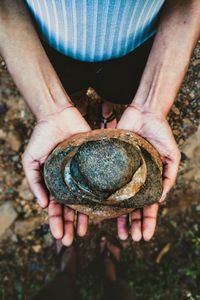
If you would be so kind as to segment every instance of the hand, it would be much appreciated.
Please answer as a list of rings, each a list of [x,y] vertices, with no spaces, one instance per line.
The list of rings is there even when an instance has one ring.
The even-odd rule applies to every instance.
[[[49,199],[48,194],[43,184],[43,180],[40,172],[41,168],[49,154],[58,144],[72,135],[81,132],[85,132],[90,130],[89,126],[75,107],[69,107],[59,112],[51,115],[42,120],[39,120],[34,129],[28,145],[23,155],[22,161],[24,169],[29,185],[37,200],[37,201],[42,208],[48,207],[49,219],[50,228],[53,236],[57,239],[62,239],[62,243],[67,246],[68,246],[72,243],[74,235],[74,226],[75,212],[71,209],[67,207],[64,208],[53,199]],[[85,214],[78,213],[77,222],[77,232],[79,236],[84,236],[87,230],[88,224],[88,218]]]
[[[164,166],[163,175],[163,193],[159,202],[163,202],[167,195],[167,194],[175,182],[178,170],[180,159],[180,154],[169,124],[164,116],[155,114],[151,112],[143,112],[135,106],[129,106],[123,114],[117,126],[117,128],[130,130],[138,134],[143,137],[152,144],[159,153]],[[130,216],[131,227],[130,231],[133,241],[140,241],[142,238],[147,241],[151,239],[155,231],[159,204],[157,203],[146,207],[142,210],[135,210]],[[118,218],[118,234],[121,239],[126,239],[128,236],[128,215],[125,215]]]

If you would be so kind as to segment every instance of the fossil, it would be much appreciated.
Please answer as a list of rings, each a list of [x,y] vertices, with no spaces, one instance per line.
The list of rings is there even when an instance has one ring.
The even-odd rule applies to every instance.
[[[58,202],[73,208],[78,211],[89,215],[98,216],[104,218],[112,218],[132,211],[138,208],[142,208],[158,201],[162,193],[162,163],[158,153],[145,139],[134,133],[126,130],[110,129],[99,129],[88,132],[77,134],[64,141],[56,147],[47,159],[44,165],[44,177],[45,183],[51,195],[55,197]]]

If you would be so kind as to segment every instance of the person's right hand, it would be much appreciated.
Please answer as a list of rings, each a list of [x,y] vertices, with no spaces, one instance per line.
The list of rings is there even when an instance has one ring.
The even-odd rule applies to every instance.
[[[74,235],[74,225],[75,213],[71,208],[65,207],[63,212],[63,207],[57,203],[55,199],[49,199],[48,194],[43,184],[43,179],[41,175],[41,168],[48,156],[57,145],[72,135],[77,133],[91,131],[90,127],[75,107],[68,107],[60,112],[50,115],[44,119],[38,121],[34,129],[28,145],[23,155],[22,160],[24,170],[31,189],[36,198],[39,205],[43,208],[48,207],[49,219],[49,223],[52,234],[56,239],[62,239],[62,243],[67,246],[72,243]],[[88,218],[85,214],[78,213],[77,222],[77,234],[83,237],[86,233],[88,225]]]

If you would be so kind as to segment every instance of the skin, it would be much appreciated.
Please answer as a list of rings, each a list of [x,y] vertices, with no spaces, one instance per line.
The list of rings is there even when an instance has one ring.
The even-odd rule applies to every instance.
[[[64,90],[40,42],[23,1],[19,0],[0,0],[0,52],[6,62],[9,71],[29,107],[36,118],[36,125],[22,159],[24,170],[30,186],[39,204],[43,208],[48,207],[50,229],[55,238],[61,240],[64,245],[69,246],[73,241],[75,230],[79,236],[85,236],[88,225],[88,217],[82,214],[77,214],[77,220],[74,227],[75,212],[67,206],[64,210],[54,199],[50,199],[43,185],[40,170],[45,160],[56,145],[73,134],[91,130],[89,126],[76,108],[72,107],[70,98]],[[159,152],[164,164],[163,194],[160,201],[164,200],[175,181],[180,159],[180,155],[172,133],[167,121],[166,117],[174,100],[186,72],[192,52],[200,34],[200,0],[179,0],[175,1],[169,0],[166,4],[161,16],[157,34],[137,93],[130,107],[126,109],[116,128],[130,129],[146,138]],[[155,231],[158,208],[158,203],[141,210],[137,210],[129,216],[123,216],[117,219],[118,234],[121,239],[127,239],[129,230],[134,241],[145,240],[150,240]]]

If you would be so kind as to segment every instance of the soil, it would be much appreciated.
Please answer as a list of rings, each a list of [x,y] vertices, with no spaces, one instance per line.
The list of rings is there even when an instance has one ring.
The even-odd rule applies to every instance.
[[[186,76],[176,100],[169,115],[169,121],[175,137],[182,152],[182,156],[177,183],[169,194],[167,203],[160,208],[158,224],[155,236],[152,241],[148,242],[133,243],[130,238],[123,243],[121,276],[127,281],[139,300],[174,300],[179,299],[200,300],[200,178],[200,56],[200,43],[197,44]],[[57,272],[54,241],[49,231],[47,219],[47,212],[40,209],[29,189],[23,173],[21,162],[21,156],[28,141],[34,125],[34,120],[8,73],[4,62],[0,59],[0,199],[0,299],[9,300],[19,300],[28,299],[33,295],[43,286],[54,278]],[[77,277],[77,285],[83,299],[100,299],[102,292],[102,287],[96,277],[98,270],[94,266],[97,240],[102,231],[116,235],[116,220],[107,220],[99,223],[92,220],[86,238],[77,238],[80,260],[80,271]],[[91,109],[99,98],[91,88],[89,94]],[[118,106],[119,115],[121,110]]]

